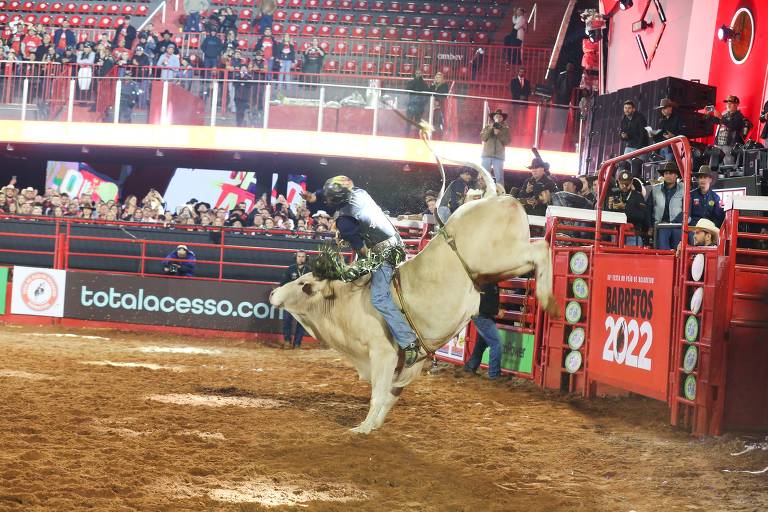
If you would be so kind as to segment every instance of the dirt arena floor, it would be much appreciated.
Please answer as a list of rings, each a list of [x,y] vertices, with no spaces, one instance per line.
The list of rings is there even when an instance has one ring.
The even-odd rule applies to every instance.
[[[248,342],[177,338],[103,330],[59,332],[51,328],[0,327],[0,510],[47,511],[92,510],[124,511],[259,510],[366,511],[768,511],[768,473],[751,474],[768,466],[768,445],[744,436],[697,440],[668,426],[664,405],[643,399],[585,401],[572,397],[548,396],[521,380],[492,383],[480,377],[457,378],[447,365],[436,375],[425,375],[406,390],[382,429],[367,437],[346,432],[365,417],[369,387],[330,349],[283,351]],[[756,449],[732,456],[756,441]]]

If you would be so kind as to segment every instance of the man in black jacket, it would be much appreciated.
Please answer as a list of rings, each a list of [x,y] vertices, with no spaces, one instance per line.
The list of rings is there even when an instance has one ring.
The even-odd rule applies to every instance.
[[[471,355],[464,367],[464,371],[475,374],[480,365],[482,357],[486,347],[490,348],[488,368],[488,378],[492,380],[499,378],[501,374],[501,358],[502,352],[501,341],[495,319],[499,312],[499,290],[497,284],[487,284],[482,287],[480,293],[480,303],[478,315],[472,317],[472,321],[477,331],[477,339]]]
[[[621,121],[620,130],[620,137],[624,147],[623,154],[629,153],[647,146],[648,137],[646,131],[647,121],[643,115],[637,111],[635,103],[630,100],[624,101],[624,115]]]
[[[674,110],[675,104],[669,99],[665,98],[660,101],[660,105],[654,109],[660,111],[660,117],[656,131],[653,134],[653,142],[656,143],[681,135],[685,135],[685,128],[680,117]],[[671,148],[668,147],[661,149],[660,154],[668,161],[674,160],[674,156]]]
[[[551,178],[549,174],[549,164],[538,157],[532,160],[531,166],[527,167],[531,170],[531,175],[523,184],[517,196],[517,197],[523,204],[527,213],[532,214],[532,210],[537,204],[540,190],[536,190],[537,186],[543,189],[547,189],[550,193],[554,193],[558,191],[557,185]]]
[[[630,246],[644,246],[642,234],[646,233],[651,226],[649,210],[641,192],[634,190],[632,186],[633,178],[632,174],[627,170],[620,170],[618,177],[618,190],[612,195],[608,197],[608,211],[621,212],[626,213],[627,221],[634,226],[636,236],[627,236],[625,245]]]
[[[443,222],[446,222],[449,216],[454,212],[464,203],[467,191],[472,188],[474,175],[473,170],[467,167],[460,170],[459,178],[450,183],[442,197],[441,202],[438,208],[438,215]]]
[[[525,76],[525,69],[521,67],[518,71],[517,77],[513,78],[510,85],[512,98],[514,100],[528,101],[531,91],[531,85],[529,80]]]
[[[292,328],[294,321],[293,316],[287,311],[283,309],[283,326],[284,348],[294,349],[300,348],[302,339],[305,333],[303,326],[297,320],[295,332],[292,339]],[[287,267],[284,276],[280,283],[281,286],[297,279],[303,275],[312,271],[307,263],[307,255],[305,251],[300,250],[295,253],[295,263]]]
[[[727,106],[727,110],[723,112],[715,111],[710,114],[714,117],[711,118],[713,124],[719,125],[715,137],[715,146],[723,152],[725,156],[723,163],[727,165],[734,163],[735,159],[731,153],[734,145],[744,143],[744,138],[752,125],[739,110],[740,99],[736,96],[730,94],[724,102]]]

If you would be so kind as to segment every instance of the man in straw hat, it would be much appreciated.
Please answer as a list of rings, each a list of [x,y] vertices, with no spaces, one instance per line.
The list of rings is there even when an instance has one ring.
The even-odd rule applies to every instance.
[[[719,229],[711,220],[703,218],[697,222],[695,226],[691,227],[691,231],[692,245],[699,247],[713,247],[718,245],[719,241]],[[676,255],[680,256],[681,245],[679,242],[676,251]]]
[[[505,156],[505,149],[511,139],[510,129],[506,121],[508,115],[498,108],[497,110],[489,114],[490,121],[482,130],[480,135],[483,144],[481,165],[487,170],[492,171],[497,183],[504,184],[504,174],[503,167]]]
[[[648,208],[654,224],[681,223],[682,219],[684,191],[684,186],[680,179],[680,172],[675,161],[667,161],[656,170],[662,177],[662,182],[652,187],[648,200]],[[681,240],[682,231],[680,227],[671,227],[657,229],[656,247],[660,249],[674,249]]]
[[[714,175],[711,169],[708,165],[702,165],[696,175],[698,187],[690,192],[690,217],[689,224],[695,225],[700,219],[704,218],[710,220],[717,226],[721,226],[725,217],[725,213],[721,205],[721,198],[711,189],[714,179]]]

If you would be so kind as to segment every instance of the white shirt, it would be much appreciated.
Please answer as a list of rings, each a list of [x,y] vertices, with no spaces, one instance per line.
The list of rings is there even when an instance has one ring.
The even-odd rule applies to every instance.
[[[512,19],[514,25],[514,29],[517,30],[517,37],[520,41],[524,41],[527,30],[528,23],[525,15],[520,16],[514,15]]]

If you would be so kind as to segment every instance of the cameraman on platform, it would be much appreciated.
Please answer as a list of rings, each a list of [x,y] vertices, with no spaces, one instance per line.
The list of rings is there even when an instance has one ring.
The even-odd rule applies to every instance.
[[[196,260],[195,254],[184,244],[179,244],[177,248],[170,253],[162,262],[164,273],[171,276],[194,276]]]
[[[504,186],[504,172],[503,168],[505,157],[505,150],[511,139],[511,135],[510,128],[506,121],[509,116],[500,109],[489,114],[490,121],[482,130],[480,135],[483,145],[481,162],[483,167],[490,172],[492,171],[497,184]]]

